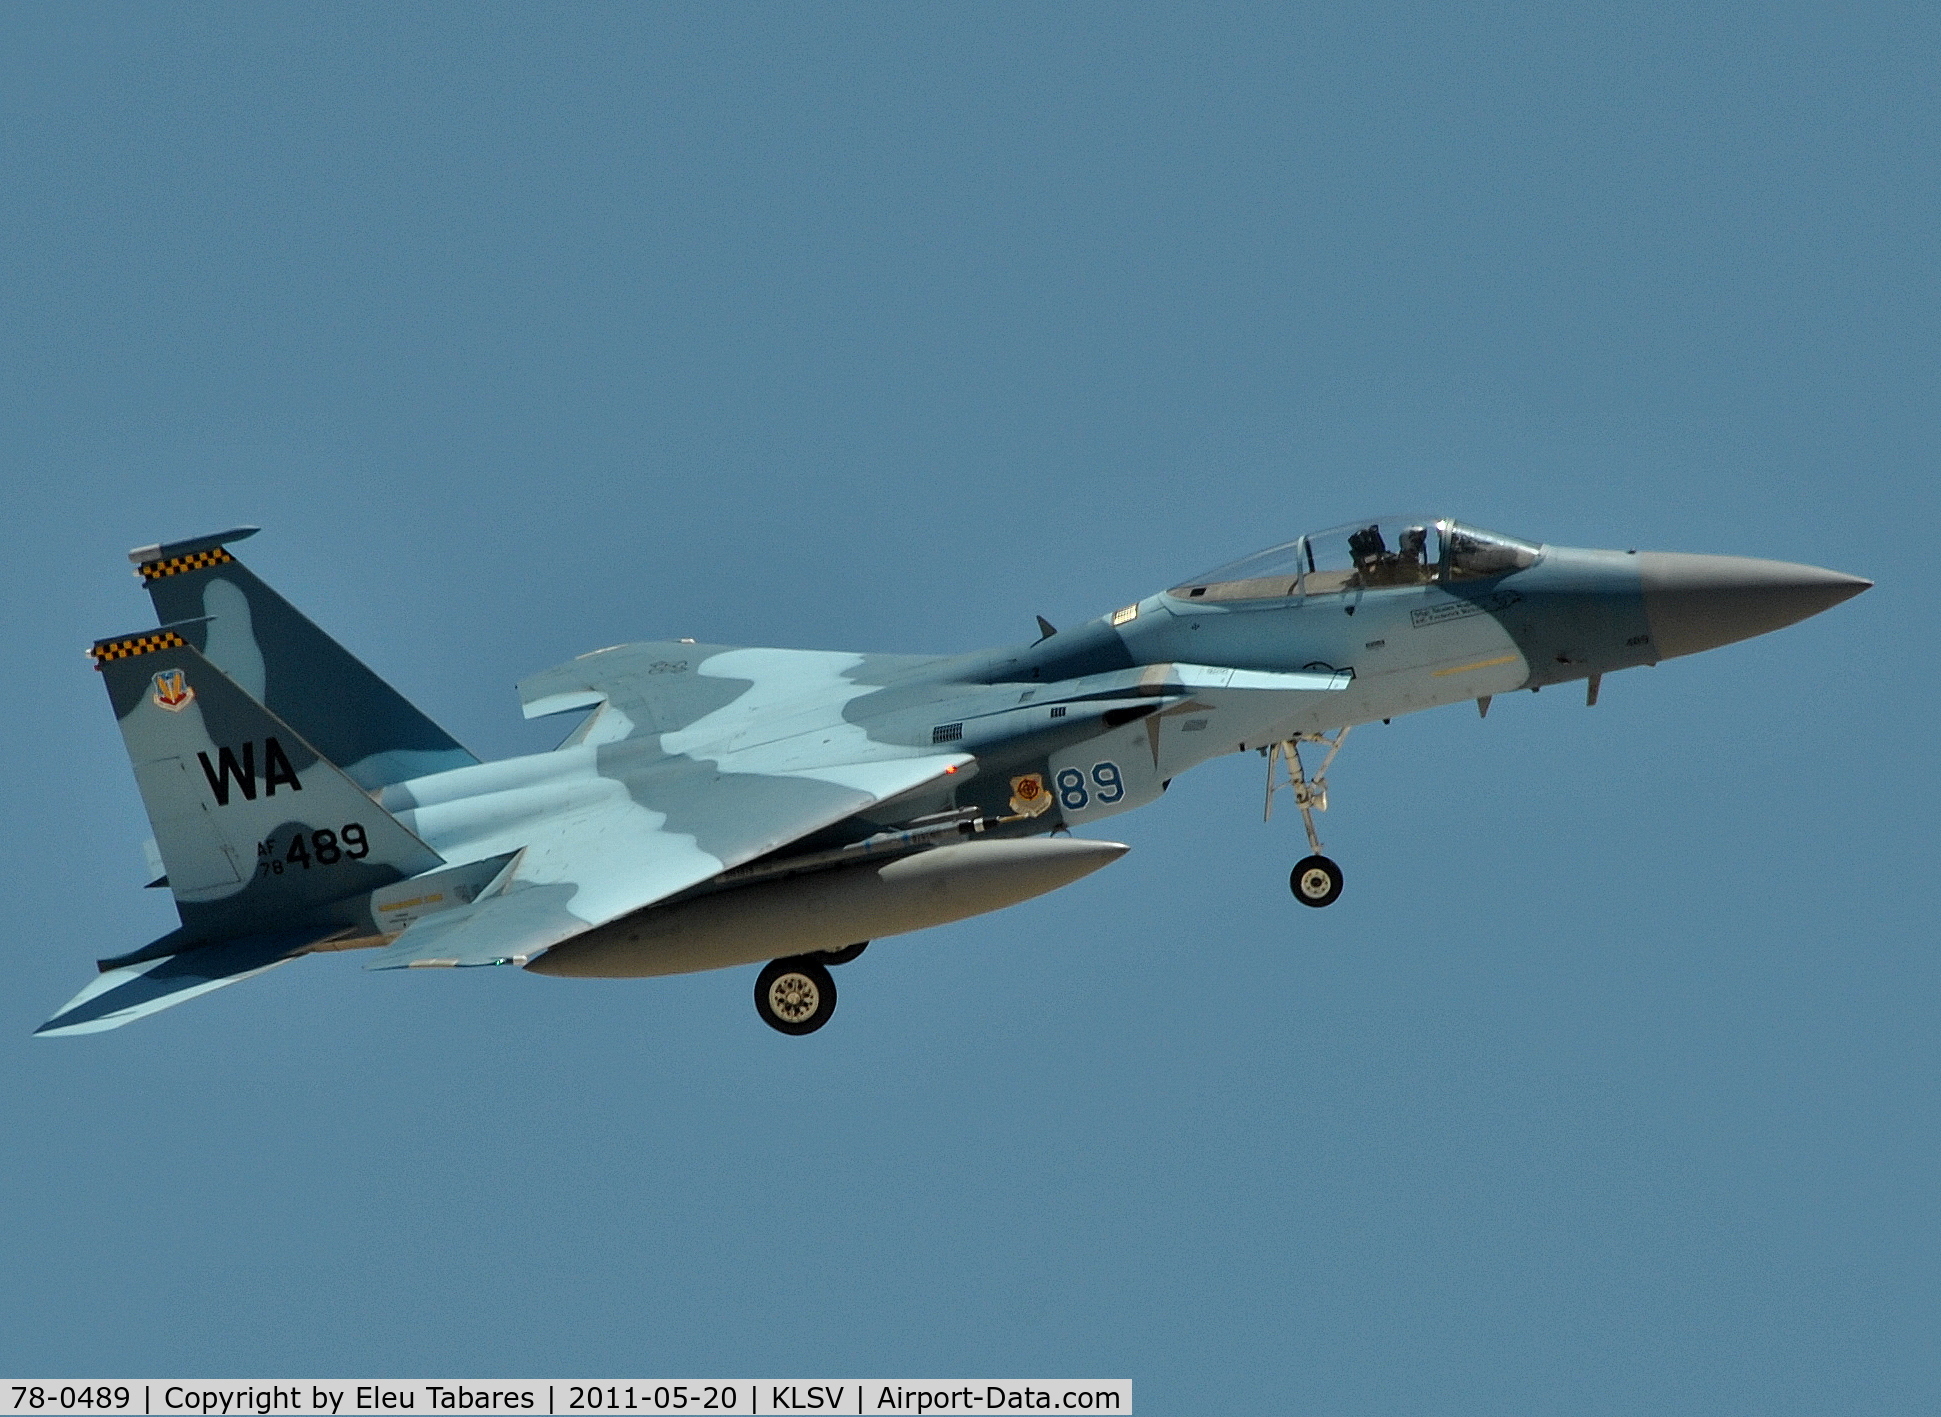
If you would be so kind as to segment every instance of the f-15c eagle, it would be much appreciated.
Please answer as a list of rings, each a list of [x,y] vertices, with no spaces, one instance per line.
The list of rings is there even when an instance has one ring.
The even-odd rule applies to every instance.
[[[1267,760],[1269,810],[1277,786],[1290,786],[1312,849],[1289,878],[1296,901],[1323,908],[1341,894],[1342,870],[1323,854],[1312,813],[1326,807],[1325,770],[1352,726],[1422,709],[1583,679],[1595,704],[1602,675],[1777,630],[1858,594],[1870,581],[1804,565],[1721,556],[1584,550],[1534,544],[1435,516],[1367,520],[1270,548],[1060,633],[1041,619],[1035,643],[946,657],[738,648],[682,640],[614,645],[520,682],[525,716],[587,713],[554,751],[483,763],[243,566],[227,548],[256,531],[248,527],[130,552],[161,625],[93,645],[154,834],[154,874],[173,894],[182,924],[151,944],[99,963],[99,977],[37,1031],[48,1036],[106,1030],[314,952],[368,949],[371,969],[513,965],[555,976],[636,978],[760,963],[756,1010],[780,1032],[806,1035],[828,1022],[837,998],[829,967],[854,959],[869,941],[996,910],[1079,879],[1127,850],[1071,831],[1154,800],[1177,773],[1221,754],[1258,750]]]

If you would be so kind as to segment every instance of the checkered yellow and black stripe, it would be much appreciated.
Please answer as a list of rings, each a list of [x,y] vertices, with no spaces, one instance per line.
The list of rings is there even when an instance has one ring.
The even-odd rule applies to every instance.
[[[184,647],[187,643],[182,636],[170,630],[159,630],[142,634],[97,642],[90,651],[98,671],[109,661],[141,655],[166,649]]]
[[[235,558],[222,547],[215,548],[170,558],[144,562],[138,566],[138,573],[146,583],[170,576],[232,562]]]

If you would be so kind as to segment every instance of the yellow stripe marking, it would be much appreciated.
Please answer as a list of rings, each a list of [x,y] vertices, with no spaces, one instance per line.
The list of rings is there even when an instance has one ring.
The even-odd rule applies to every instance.
[[[1442,677],[1484,668],[1497,666],[1515,662],[1519,656],[1513,654],[1432,672],[1432,677]]]
[[[98,643],[91,650],[97,670],[110,661],[154,652],[165,649],[184,647],[187,642],[173,631],[161,631],[143,635]]]
[[[234,559],[224,548],[217,547],[211,549],[186,555],[142,563],[138,568],[138,574],[147,582],[211,566],[231,563]]]
[[[421,896],[400,901],[380,904],[377,908],[381,913],[394,913],[430,903],[440,902],[444,900],[443,892],[426,896]]]

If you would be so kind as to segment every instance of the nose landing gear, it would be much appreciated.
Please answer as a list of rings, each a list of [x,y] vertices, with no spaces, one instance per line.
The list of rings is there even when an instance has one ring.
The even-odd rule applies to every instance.
[[[1312,854],[1297,863],[1290,876],[1290,888],[1296,900],[1315,909],[1332,904],[1342,894],[1343,878],[1339,865],[1323,854],[1312,813],[1328,809],[1326,773],[1351,730],[1344,726],[1331,736],[1303,732],[1285,741],[1269,745],[1265,750],[1268,776],[1263,820],[1271,820],[1275,792],[1281,787],[1291,788],[1302,819]],[[1310,779],[1299,754],[1302,742],[1325,744],[1328,752]],[[1286,764],[1286,780],[1278,780],[1276,763]]]
[[[1332,904],[1341,894],[1343,883],[1340,867],[1326,856],[1314,854],[1299,861],[1290,874],[1290,887],[1296,899],[1305,905],[1317,908]]]

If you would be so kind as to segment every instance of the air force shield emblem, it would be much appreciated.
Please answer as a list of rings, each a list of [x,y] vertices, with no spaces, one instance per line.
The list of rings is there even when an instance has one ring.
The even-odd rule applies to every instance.
[[[1042,774],[1032,773],[1011,779],[1012,794],[1009,804],[1014,812],[1025,816],[1036,817],[1049,810],[1054,800],[1046,787]]]
[[[195,697],[195,692],[186,682],[185,672],[179,668],[157,672],[153,677],[155,689],[153,700],[159,707],[173,712],[183,710]]]

